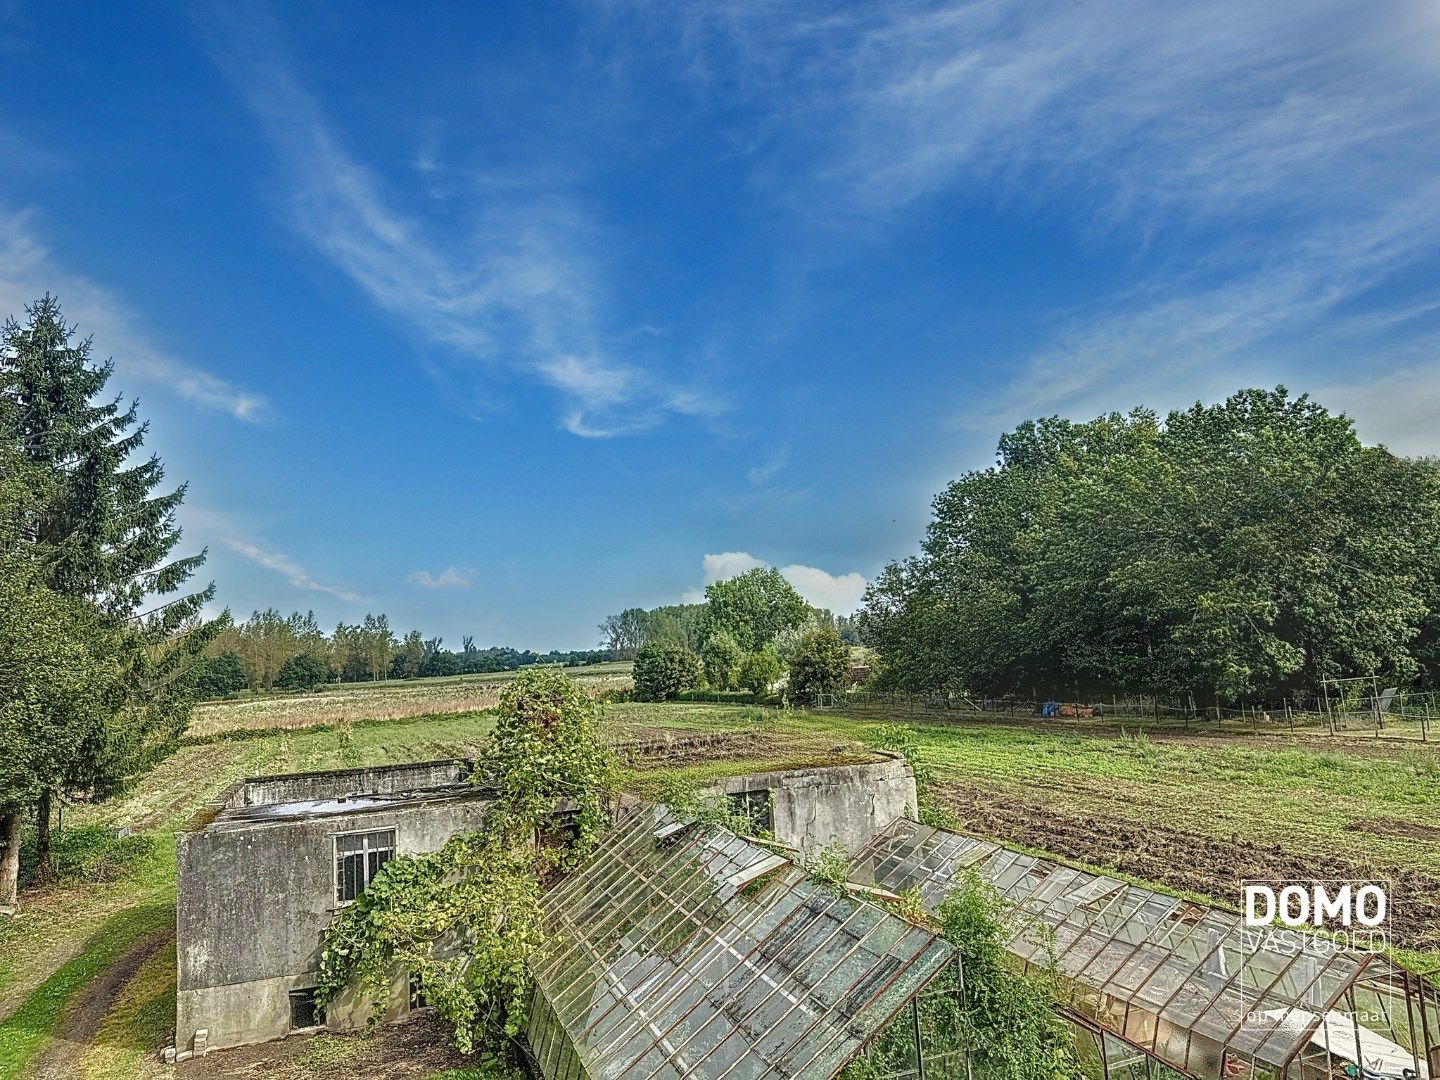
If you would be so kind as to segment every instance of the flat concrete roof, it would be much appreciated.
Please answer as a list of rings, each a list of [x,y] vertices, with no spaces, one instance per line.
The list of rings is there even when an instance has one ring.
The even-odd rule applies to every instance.
[[[234,831],[251,827],[331,816],[371,813],[460,800],[493,800],[495,792],[467,783],[411,790],[392,793],[359,794],[322,800],[306,800],[222,809],[204,827],[202,831]]]

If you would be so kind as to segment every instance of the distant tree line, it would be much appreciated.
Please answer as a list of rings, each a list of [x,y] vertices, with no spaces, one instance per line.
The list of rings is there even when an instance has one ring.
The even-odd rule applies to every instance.
[[[663,606],[651,609],[629,608],[608,617],[598,626],[601,647],[615,660],[632,660],[643,646],[653,642],[679,645],[698,653],[703,645],[708,602]],[[863,645],[859,615],[836,615],[827,609],[805,605],[808,613],[804,620],[806,625],[833,628],[846,645]]]
[[[635,694],[645,700],[667,700],[687,690],[703,687],[719,691],[745,690],[763,696],[788,674],[788,690],[802,696],[839,686],[849,675],[850,644],[859,642],[856,620],[810,606],[775,568],[757,568],[706,587],[704,603],[666,606],[648,610],[633,607],[609,617],[598,627],[606,653],[618,659],[634,659]]]
[[[1283,389],[1241,391],[1220,404],[1199,404],[1161,418],[1144,408],[1080,423],[1054,417],[1026,422],[1000,439],[996,465],[964,475],[939,494],[920,554],[891,564],[870,586],[861,615],[866,642],[881,654],[879,681],[898,688],[994,696],[1100,698],[1134,691],[1210,703],[1314,693],[1322,678],[1377,674],[1396,685],[1440,683],[1440,465],[1361,443],[1350,420]]]
[[[254,613],[241,624],[227,618],[211,639],[195,683],[198,698],[220,698],[244,690],[309,690],[330,682],[361,682],[508,671],[537,664],[588,665],[609,660],[607,650],[552,651],[544,654],[505,647],[477,648],[473,637],[464,637],[460,651],[445,649],[442,637],[425,638],[417,629],[397,638],[386,616],[368,614],[357,624],[340,623],[328,635],[321,629],[313,612],[284,614],[273,608]]]
[[[187,593],[186,584],[203,563],[204,553],[174,557],[181,533],[174,518],[186,488],[167,486],[162,462],[141,452],[148,426],[139,421],[137,406],[110,391],[111,365],[91,360],[91,343],[64,321],[58,301],[47,295],[0,329],[0,908],[17,905],[20,834],[27,822],[35,829],[36,875],[43,880],[51,873],[51,825],[56,804],[65,799],[100,799],[117,791],[172,751],[189,720],[192,669],[219,626],[198,616],[214,587]]]

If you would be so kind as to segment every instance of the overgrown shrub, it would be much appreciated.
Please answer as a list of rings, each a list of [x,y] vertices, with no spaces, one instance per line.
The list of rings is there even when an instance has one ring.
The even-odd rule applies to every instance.
[[[682,691],[694,688],[702,681],[703,672],[700,660],[693,652],[681,645],[661,642],[647,644],[637,653],[633,668],[634,692],[638,701],[669,701]]]
[[[805,634],[790,661],[789,687],[792,697],[808,698],[820,693],[831,693],[841,688],[847,680],[850,664],[850,651],[834,628],[822,627]]]
[[[1053,975],[1044,969],[1022,974],[1005,948],[1008,902],[972,870],[967,871],[960,887],[950,893],[937,912],[943,935],[961,954],[964,973],[964,1023],[976,1073],[992,1080],[1063,1080],[1080,1075],[1074,1051],[1074,1037],[1066,1021],[1054,1010],[1055,990]]]
[[[502,693],[494,735],[479,758],[484,764],[475,779],[498,791],[482,831],[459,832],[437,852],[393,858],[327,929],[320,964],[319,999],[326,1003],[354,980],[373,995],[378,1012],[390,993],[396,970],[412,972],[436,1012],[454,1025],[457,1048],[501,1050],[524,1025],[531,989],[528,961],[543,942],[539,904],[542,875],[587,853],[604,823],[603,802],[611,762],[598,733],[600,708],[583,690],[557,669],[530,667]],[[578,837],[568,851],[534,843],[563,802],[574,815]]]
[[[954,1072],[937,1069],[936,1075],[969,1075],[987,1080],[1079,1080],[1083,1075],[1075,1054],[1073,1034],[1065,1020],[1054,1009],[1055,979],[1047,971],[1021,973],[1005,948],[1007,901],[971,870],[932,917],[916,910],[916,897],[911,893],[887,905],[899,915],[940,927],[941,933],[959,952],[964,975],[953,965],[942,972],[918,1000],[919,1023],[928,1076],[940,1061],[951,1061]],[[840,1073],[842,1080],[880,1080],[914,1068],[914,1020],[907,1010],[867,1045],[866,1050]],[[960,1067],[957,1059],[969,1052],[969,1071]]]

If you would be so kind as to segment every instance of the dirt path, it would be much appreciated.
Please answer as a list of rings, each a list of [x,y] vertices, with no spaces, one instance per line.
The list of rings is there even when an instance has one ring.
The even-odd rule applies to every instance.
[[[23,1075],[24,1080],[74,1080],[78,1061],[92,1041],[118,995],[140,966],[155,952],[169,943],[174,937],[173,927],[146,937],[87,984],[67,1010],[44,1047],[34,1058]]]
[[[453,1047],[451,1030],[429,1009],[398,1023],[381,1025],[368,1034],[297,1036],[270,1042],[211,1052],[206,1057],[190,1059],[176,1067],[177,1080],[302,1080],[339,1077],[363,1077],[367,1080],[421,1080],[448,1069],[475,1068],[477,1060],[459,1054]]]

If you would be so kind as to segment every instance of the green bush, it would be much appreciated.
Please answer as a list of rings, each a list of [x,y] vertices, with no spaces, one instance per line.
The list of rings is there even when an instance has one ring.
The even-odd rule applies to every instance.
[[[850,651],[834,628],[822,627],[805,634],[791,659],[789,684],[792,695],[808,698],[816,694],[834,692],[844,685],[848,676],[850,664]]]
[[[683,691],[695,688],[702,680],[703,672],[699,657],[681,645],[663,642],[646,644],[637,653],[633,669],[634,691],[636,699],[642,701],[664,701],[673,699]]]
[[[197,699],[204,700],[227,698],[247,687],[248,679],[237,655],[231,650],[205,660],[199,667],[194,686]]]
[[[767,645],[764,649],[748,654],[740,667],[739,683],[758,697],[768,693],[769,689],[784,673],[783,667],[773,648]]]
[[[704,667],[705,676],[710,688],[717,691],[731,691],[738,687],[739,673],[745,654],[732,633],[726,630],[717,630],[701,646],[700,656]]]
[[[290,691],[313,690],[330,681],[334,674],[327,661],[310,653],[301,653],[286,660],[277,673],[275,685],[278,689]]]
[[[96,825],[61,828],[52,833],[51,853],[56,879],[62,882],[95,882],[116,880],[133,864],[154,850],[154,838],[148,834],[131,834],[120,838],[108,827]],[[20,876],[23,885],[33,879],[37,863],[34,830],[28,830],[22,840]]]

